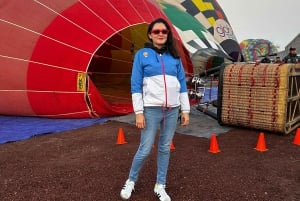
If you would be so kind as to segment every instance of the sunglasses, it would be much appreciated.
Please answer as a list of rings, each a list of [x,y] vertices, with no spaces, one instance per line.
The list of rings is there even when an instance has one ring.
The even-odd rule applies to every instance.
[[[165,35],[169,33],[169,30],[165,29],[159,30],[160,29],[155,29],[151,31],[152,34],[156,34],[156,35],[160,33],[164,34]]]

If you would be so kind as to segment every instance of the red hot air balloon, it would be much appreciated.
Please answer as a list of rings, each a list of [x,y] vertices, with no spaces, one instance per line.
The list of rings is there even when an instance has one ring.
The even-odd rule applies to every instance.
[[[154,0],[109,0],[105,1],[89,0],[2,0],[0,4],[0,64],[1,68],[0,81],[0,114],[10,115],[39,116],[57,118],[103,117],[127,114],[132,112],[130,88],[130,77],[132,61],[135,51],[142,47],[147,40],[146,31],[149,23],[157,17],[167,18]],[[180,51],[187,70],[191,68],[184,50],[180,44]],[[179,42],[179,38],[174,29],[175,37]]]

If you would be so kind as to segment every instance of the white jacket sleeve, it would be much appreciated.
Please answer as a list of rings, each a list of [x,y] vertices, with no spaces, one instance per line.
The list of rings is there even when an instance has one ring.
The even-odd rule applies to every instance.
[[[181,111],[184,113],[189,113],[190,111],[190,105],[188,96],[187,92],[182,92],[184,93],[180,93],[180,97]]]
[[[142,94],[140,93],[133,93],[132,95],[132,99],[133,107],[134,111],[136,114],[143,113],[143,101]]]

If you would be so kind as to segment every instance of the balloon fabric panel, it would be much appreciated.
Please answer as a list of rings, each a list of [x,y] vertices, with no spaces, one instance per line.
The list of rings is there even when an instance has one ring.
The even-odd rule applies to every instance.
[[[225,14],[220,6],[216,0],[183,0],[185,1],[176,0],[179,4],[185,8],[187,13],[191,15],[196,19],[213,35],[215,39],[230,56],[233,61],[243,61],[243,56],[241,50],[234,34]],[[222,30],[218,32],[214,30],[220,29]]]

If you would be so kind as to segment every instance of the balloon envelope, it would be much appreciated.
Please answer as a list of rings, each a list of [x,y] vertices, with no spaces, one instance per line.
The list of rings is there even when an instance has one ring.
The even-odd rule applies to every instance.
[[[182,9],[177,4],[172,1],[171,3],[165,2],[160,2],[163,11],[168,17],[174,25],[182,40],[185,47],[190,53],[191,59],[193,65],[194,73],[197,74],[204,72],[204,70],[208,68],[208,61],[216,57],[232,59],[223,49],[220,45],[214,38],[211,34],[198,20]]]
[[[245,61],[250,61],[254,62],[259,61],[264,57],[267,55],[273,55],[277,54],[278,50],[276,46],[271,42],[269,40],[263,39],[246,39],[248,40],[243,40],[240,44],[243,54],[245,57]]]
[[[238,42],[231,26],[225,14],[219,4],[216,0],[208,0],[204,1],[198,0],[161,0],[164,2],[173,5],[191,15],[195,19],[202,24],[205,28],[214,38],[220,45],[230,57],[234,61],[242,61],[243,59],[242,53]],[[186,26],[191,26],[189,21],[185,22]]]
[[[13,115],[40,116],[58,118],[102,117],[126,114],[132,112],[130,88],[130,78],[132,61],[134,53],[143,46],[147,39],[146,31],[149,23],[157,17],[167,18],[155,1],[149,0],[132,0],[126,1],[112,0],[108,1],[90,0],[35,0],[31,1],[25,0],[2,0],[0,4],[1,9],[0,16],[0,41],[1,45],[0,54],[0,63],[2,70],[0,77],[0,114]],[[179,46],[187,72],[189,71],[188,58],[184,49]],[[180,40],[174,29],[175,37],[179,42]]]

